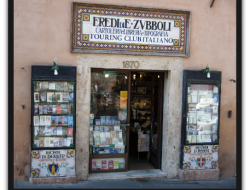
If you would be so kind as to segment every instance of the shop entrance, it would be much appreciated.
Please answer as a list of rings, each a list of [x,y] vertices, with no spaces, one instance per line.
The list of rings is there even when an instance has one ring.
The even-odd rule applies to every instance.
[[[92,69],[91,74],[90,131],[90,150],[89,169],[90,173],[109,172],[118,172],[132,170],[161,169],[162,132],[163,92],[163,72],[134,71],[118,70],[102,70]]]
[[[155,72],[131,72],[130,95],[130,120],[129,143],[129,159],[128,157],[129,170],[138,170],[157,169],[161,169],[161,150],[162,140],[161,136],[162,124],[162,120],[163,82],[163,73]]]

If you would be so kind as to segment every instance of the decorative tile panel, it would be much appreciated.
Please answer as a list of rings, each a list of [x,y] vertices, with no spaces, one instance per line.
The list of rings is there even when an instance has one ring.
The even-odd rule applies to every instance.
[[[219,146],[217,145],[199,145],[195,146],[184,146],[183,166],[183,170],[190,170],[209,169],[218,169],[218,156]]]

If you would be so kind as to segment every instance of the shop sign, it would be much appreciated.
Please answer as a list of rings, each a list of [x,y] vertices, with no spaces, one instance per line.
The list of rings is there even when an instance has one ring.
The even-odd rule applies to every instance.
[[[31,151],[31,175],[33,178],[44,177],[64,177],[75,176],[75,150],[73,149],[69,149],[65,150],[35,150]]]
[[[204,145],[198,146],[184,146],[183,168],[185,170],[190,170],[209,169],[218,169],[218,154],[219,146],[217,145]]]
[[[118,75],[118,71],[103,71],[103,75],[107,75],[105,74],[110,75]]]
[[[73,24],[72,41],[71,52],[96,53],[105,53],[128,54],[154,55],[175,56],[189,56],[189,29],[188,21],[190,12],[184,11],[174,11],[142,8],[126,7],[78,3],[73,3],[73,16],[72,20]]]

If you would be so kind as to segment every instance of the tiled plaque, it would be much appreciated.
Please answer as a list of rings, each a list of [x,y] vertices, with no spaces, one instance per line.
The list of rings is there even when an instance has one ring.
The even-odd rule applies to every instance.
[[[183,167],[184,170],[190,170],[209,169],[218,169],[218,154],[219,146],[217,145],[203,145],[197,146],[199,145],[195,146],[184,146],[184,150]]]
[[[68,177],[75,176],[75,150],[73,149],[69,149],[65,150],[59,149],[61,150],[32,150],[31,153],[31,177],[35,178],[40,177]]]
[[[73,12],[72,25],[73,25],[71,50],[74,52],[108,53],[125,54],[157,55],[172,56],[189,56],[188,38],[189,34],[188,29],[189,12],[147,9],[147,8],[122,7],[102,5],[90,4],[73,3]]]

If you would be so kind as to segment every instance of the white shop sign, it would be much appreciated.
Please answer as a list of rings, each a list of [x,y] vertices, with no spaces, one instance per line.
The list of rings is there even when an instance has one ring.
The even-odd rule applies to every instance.
[[[60,150],[62,149],[58,150],[35,150],[31,151],[31,177],[64,177],[75,176],[75,151],[74,149]]]
[[[170,45],[174,45],[174,40],[180,40],[180,27],[174,27],[175,20],[142,18],[128,17],[124,17],[97,15],[86,15],[86,19],[83,18],[82,25],[82,32],[83,38],[87,38],[88,34],[88,42],[108,42],[112,43],[135,44],[139,44]]]
[[[218,169],[218,154],[219,146],[217,145],[202,145],[198,146],[184,146],[183,165],[183,169],[185,170],[212,169]]]

